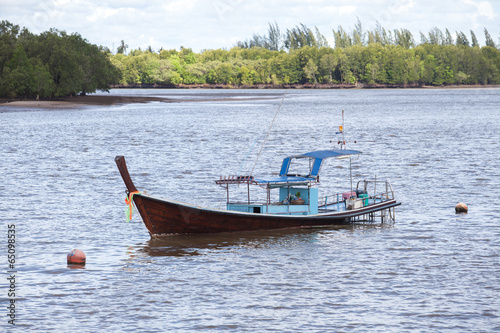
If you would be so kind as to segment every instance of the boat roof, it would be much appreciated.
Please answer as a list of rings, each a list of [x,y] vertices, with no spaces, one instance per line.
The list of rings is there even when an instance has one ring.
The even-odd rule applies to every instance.
[[[360,154],[360,151],[343,149],[330,149],[328,150],[321,150],[309,152],[304,154],[287,157],[283,160],[282,166],[280,172],[280,176],[285,176],[288,174],[292,160],[305,158],[314,159],[313,165],[309,174],[308,177],[317,177],[319,174],[323,160],[334,157],[339,158],[347,157],[351,155]]]
[[[334,149],[314,151],[299,155],[295,155],[287,158],[303,158],[308,157],[326,159],[326,158],[343,156],[348,155],[353,155],[362,153],[360,151],[343,149],[334,148]]]
[[[220,184],[234,184],[245,183],[270,186],[281,186],[289,184],[298,185],[306,185],[318,181],[318,177],[323,160],[330,158],[343,158],[361,153],[360,151],[343,149],[330,149],[328,150],[321,150],[308,152],[303,154],[286,157],[283,161],[280,171],[279,176],[267,177],[239,176],[231,176],[222,178],[215,183]],[[308,158],[313,160],[312,167],[308,175],[289,174],[290,166],[294,159],[303,159]]]
[[[255,178],[254,180],[256,184],[282,185],[292,183],[295,185],[306,185],[311,182],[316,181],[316,177],[296,176],[280,176],[278,177],[265,177]]]

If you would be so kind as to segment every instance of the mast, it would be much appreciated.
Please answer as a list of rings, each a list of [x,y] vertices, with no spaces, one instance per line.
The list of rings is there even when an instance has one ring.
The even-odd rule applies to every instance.
[[[344,109],[342,109],[342,125],[339,126],[339,131],[334,134],[342,134],[342,140],[340,140],[339,139],[338,144],[340,144],[340,149],[346,149],[346,145],[344,129]],[[331,140],[330,142],[332,142]]]
[[[345,149],[346,144],[345,140],[344,123],[344,109],[342,109],[342,124],[340,130],[340,131],[342,134],[342,138],[341,149]]]
[[[344,128],[345,123],[344,114],[344,109],[342,109],[342,124],[343,125],[339,126],[339,132],[335,133],[338,134],[342,134],[342,139],[343,140],[339,141],[341,151],[346,149],[345,133]],[[349,158],[349,172],[350,182],[351,194],[353,189],[352,169],[352,159],[350,155]]]

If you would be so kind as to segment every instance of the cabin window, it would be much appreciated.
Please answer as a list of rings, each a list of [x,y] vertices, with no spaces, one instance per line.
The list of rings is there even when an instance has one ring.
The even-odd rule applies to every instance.
[[[253,213],[261,213],[261,207],[253,207]]]

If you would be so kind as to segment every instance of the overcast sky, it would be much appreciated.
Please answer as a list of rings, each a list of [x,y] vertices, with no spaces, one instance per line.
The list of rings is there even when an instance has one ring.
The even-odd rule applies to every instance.
[[[448,28],[454,37],[456,31],[462,31],[470,37],[470,29],[474,31],[481,45],[485,45],[483,29],[487,28],[496,43],[500,43],[500,0],[320,0],[266,0],[127,0],[0,0],[0,19],[25,27],[35,34],[54,28],[71,33],[77,32],[93,44],[105,46],[115,51],[123,39],[130,49],[145,48],[150,45],[156,50],[160,47],[179,50],[180,46],[189,47],[196,52],[206,49],[231,48],[237,41],[251,38],[254,33],[267,35],[269,22],[278,24],[282,32],[302,23],[312,29],[316,26],[333,47],[333,30],[340,25],[347,30],[351,30],[359,18],[365,29],[372,29],[377,21],[386,29],[409,29],[413,34],[416,42],[420,42],[420,31],[427,33],[435,26],[442,30]]]

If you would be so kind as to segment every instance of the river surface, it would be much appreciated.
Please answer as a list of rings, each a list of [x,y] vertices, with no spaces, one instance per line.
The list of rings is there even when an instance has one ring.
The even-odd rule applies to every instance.
[[[0,286],[0,327],[11,328],[8,306],[15,303],[15,324],[20,331],[69,332],[191,332],[195,331],[246,332],[487,332],[500,331],[500,89],[400,89],[392,90],[288,90],[277,114],[284,90],[113,90],[112,94],[171,97],[185,102],[94,106],[56,110],[0,106],[0,209],[3,277]],[[255,167],[254,176],[278,173],[283,157],[336,146],[342,108],[345,112],[345,130],[348,147],[364,152],[353,163],[353,178],[389,179],[402,206],[396,208],[396,223],[359,225],[349,227],[188,236],[175,236],[152,241],[138,214],[127,224],[125,218],[125,187],[114,162],[115,155],[124,155],[136,186],[147,194],[210,207],[223,207],[226,192],[213,182],[222,175],[247,174]],[[348,163],[332,162],[323,168],[320,193],[343,191],[348,187]],[[66,255],[76,247],[88,256],[85,268],[79,269],[66,265]],[[15,260],[8,266],[8,236],[15,233]],[[459,201],[468,204],[469,214],[456,215],[453,208]],[[257,161],[258,152],[275,117],[274,124]]]

